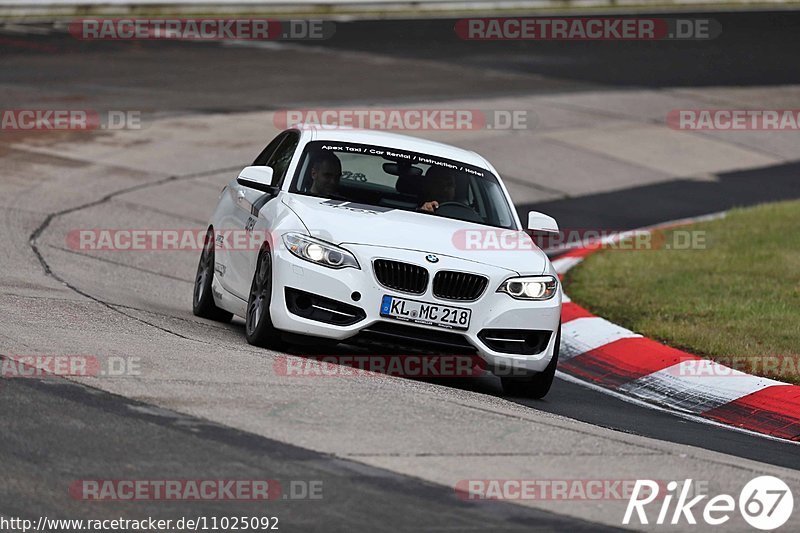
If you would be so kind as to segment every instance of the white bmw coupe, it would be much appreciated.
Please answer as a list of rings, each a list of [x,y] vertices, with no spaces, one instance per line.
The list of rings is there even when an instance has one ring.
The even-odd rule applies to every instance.
[[[227,322],[235,315],[245,318],[248,343],[278,349],[282,342],[314,338],[336,343],[375,343],[422,348],[431,353],[467,354],[480,356],[489,370],[500,376],[507,394],[541,398],[550,390],[558,359],[562,294],[558,277],[546,255],[523,230],[509,194],[493,166],[478,154],[443,144],[383,132],[312,127],[282,131],[250,165],[224,188],[210,222],[196,277],[193,302],[194,315]],[[528,230],[558,232],[556,221],[542,213],[528,213]]]

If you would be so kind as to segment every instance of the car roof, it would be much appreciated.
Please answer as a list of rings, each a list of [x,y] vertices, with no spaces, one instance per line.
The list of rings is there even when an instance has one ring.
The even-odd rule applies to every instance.
[[[296,128],[306,131],[311,131],[311,141],[334,141],[370,144],[421,153],[436,156],[461,162],[495,172],[489,163],[477,153],[450,145],[409,136],[384,131],[336,127],[321,127],[317,125],[303,125]]]

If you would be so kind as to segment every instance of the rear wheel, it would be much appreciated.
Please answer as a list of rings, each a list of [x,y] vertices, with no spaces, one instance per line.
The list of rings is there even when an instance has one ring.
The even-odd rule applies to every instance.
[[[544,398],[550,390],[555,374],[557,368],[560,345],[561,324],[559,322],[555,343],[553,356],[550,362],[543,372],[525,378],[507,377],[501,378],[504,393],[513,397],[521,397],[539,399]]]
[[[212,285],[214,276],[215,260],[214,235],[213,228],[209,228],[205,236],[204,245],[199,262],[194,286],[193,301],[193,312],[196,316],[222,322],[228,322],[232,319],[233,314],[216,306],[212,292]]]
[[[284,345],[279,331],[274,328],[270,315],[270,308],[272,289],[272,264],[269,246],[265,243],[259,253],[256,269],[251,286],[246,315],[246,338],[249,344],[267,348],[280,349]]]

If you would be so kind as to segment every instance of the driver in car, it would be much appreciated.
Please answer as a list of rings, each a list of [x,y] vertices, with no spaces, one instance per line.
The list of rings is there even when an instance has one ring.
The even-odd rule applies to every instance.
[[[440,203],[450,202],[455,200],[456,192],[456,186],[455,175],[445,168],[439,166],[433,165],[426,171],[423,189],[420,199],[421,203],[418,209],[422,211],[433,213],[439,207]]]
[[[327,151],[323,151],[314,155],[311,164],[311,174],[312,184],[309,191],[312,194],[320,196],[331,196],[337,193],[342,173],[342,168],[340,160],[333,152]]]

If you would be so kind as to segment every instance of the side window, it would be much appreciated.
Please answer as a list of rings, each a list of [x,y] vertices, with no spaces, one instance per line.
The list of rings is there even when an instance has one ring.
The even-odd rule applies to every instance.
[[[299,140],[299,135],[295,132],[288,132],[278,148],[271,154],[266,163],[266,165],[273,168],[273,176],[272,185],[276,186],[281,183],[288,169],[289,165],[297,147]]]
[[[253,162],[253,166],[266,166],[268,161],[270,157],[275,151],[281,143],[286,137],[288,133],[281,133],[272,140]]]

